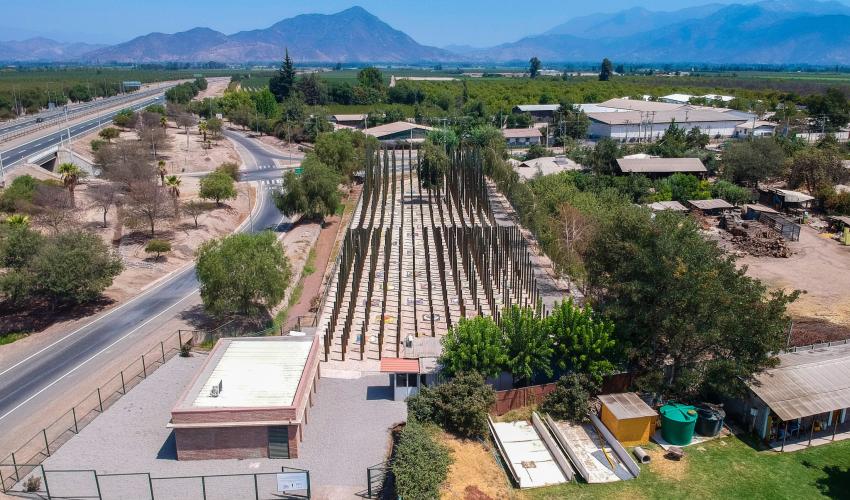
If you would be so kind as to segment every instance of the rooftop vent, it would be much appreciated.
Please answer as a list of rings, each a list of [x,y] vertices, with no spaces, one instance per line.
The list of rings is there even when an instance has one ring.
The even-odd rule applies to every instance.
[[[210,397],[217,398],[222,391],[223,389],[222,379],[217,384],[212,387],[210,391]]]

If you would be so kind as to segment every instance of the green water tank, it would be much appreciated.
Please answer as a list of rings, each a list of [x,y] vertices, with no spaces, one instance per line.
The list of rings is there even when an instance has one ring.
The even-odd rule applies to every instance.
[[[662,436],[668,443],[679,446],[689,445],[693,436],[698,414],[696,410],[693,406],[670,402],[660,408]]]

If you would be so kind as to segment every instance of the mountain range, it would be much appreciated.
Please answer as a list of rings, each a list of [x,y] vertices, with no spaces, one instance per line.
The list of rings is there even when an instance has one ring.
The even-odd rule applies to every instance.
[[[331,15],[306,14],[283,20],[267,28],[228,34],[201,27],[173,34],[151,33],[117,45],[103,46],[82,43],[64,44],[43,38],[35,38],[19,42],[0,42],[0,61],[44,61],[98,63],[204,62],[209,61],[231,63],[279,61],[287,48],[297,62],[407,63],[426,62],[489,62],[526,61],[534,55],[548,63],[576,61],[595,61],[605,57],[624,62],[675,62],[850,65],[850,7],[835,1],[768,0],[751,4],[710,4],[667,12],[659,12],[637,7],[617,12],[576,17],[539,34],[489,48],[456,45],[440,48],[423,45],[360,7],[353,7]]]

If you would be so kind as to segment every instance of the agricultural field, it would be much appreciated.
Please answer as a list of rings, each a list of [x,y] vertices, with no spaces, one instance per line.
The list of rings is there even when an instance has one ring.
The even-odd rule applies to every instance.
[[[87,101],[93,98],[116,95],[120,90],[122,81],[138,81],[145,83],[183,79],[191,79],[197,73],[208,77],[232,75],[233,70],[215,70],[196,68],[181,70],[148,70],[121,68],[92,68],[56,68],[18,69],[14,68],[0,70],[0,119],[12,117],[15,105],[29,113],[35,112],[47,106],[48,101],[62,105],[70,101]]]

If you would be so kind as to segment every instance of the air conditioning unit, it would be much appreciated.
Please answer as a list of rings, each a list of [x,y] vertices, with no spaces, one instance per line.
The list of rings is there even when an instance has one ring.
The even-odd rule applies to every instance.
[[[405,347],[408,348],[412,348],[413,346],[413,337],[412,335],[408,335],[405,340]]]

